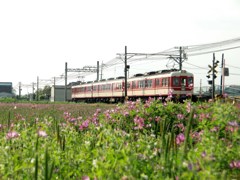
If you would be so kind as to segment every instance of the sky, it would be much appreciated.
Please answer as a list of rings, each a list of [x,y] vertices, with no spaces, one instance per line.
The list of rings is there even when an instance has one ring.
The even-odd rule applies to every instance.
[[[117,53],[124,53],[125,46],[127,46],[127,51],[137,53],[155,53],[176,47],[183,46],[199,45],[218,42],[230,39],[240,38],[240,0],[133,0],[95,0],[81,1],[73,0],[69,1],[63,0],[44,0],[38,1],[28,0],[12,0],[10,1],[0,1],[0,61],[1,65],[0,76],[0,82],[13,82],[13,87],[18,88],[20,82],[27,93],[31,92],[31,84],[37,82],[37,77],[39,77],[40,85],[44,85],[47,83],[53,83],[53,76],[57,79],[56,83],[62,84],[64,80],[59,78],[64,72],[66,61],[68,64],[68,68],[82,68],[85,66],[96,66],[98,61],[103,64],[117,57]],[[212,63],[213,55],[210,53],[205,55],[193,56],[189,56],[188,60],[183,63],[183,68],[194,73],[195,79],[195,86],[203,85],[207,85],[207,78],[208,64]],[[215,52],[216,60],[221,60],[222,53],[224,53],[226,64],[229,68],[230,76],[226,77],[225,84],[236,84],[240,85],[240,47],[229,51]],[[142,61],[135,64],[131,64],[129,73],[146,72],[155,69],[165,69],[169,63],[169,59],[162,60],[156,60],[152,61]],[[116,66],[111,69],[103,70],[103,78],[115,77],[123,75],[123,70],[121,66]],[[97,76],[92,77],[87,75],[83,80],[87,81]],[[75,73],[80,78],[81,74]],[[68,82],[72,81],[70,76]],[[240,46],[239,41],[236,45]],[[219,78],[216,80],[218,84]]]

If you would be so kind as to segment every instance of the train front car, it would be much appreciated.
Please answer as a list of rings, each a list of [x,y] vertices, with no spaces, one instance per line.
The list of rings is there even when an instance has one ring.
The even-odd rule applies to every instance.
[[[173,100],[183,101],[183,100],[187,99],[192,98],[193,94],[194,84],[194,79],[193,74],[188,72],[185,70],[181,70],[179,71],[175,71],[170,73],[169,93],[169,96],[172,96]]]

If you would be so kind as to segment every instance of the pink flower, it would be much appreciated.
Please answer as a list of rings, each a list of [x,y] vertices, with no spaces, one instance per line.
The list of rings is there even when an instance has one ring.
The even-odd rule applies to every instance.
[[[203,158],[206,157],[207,154],[204,150],[201,155]]]
[[[230,168],[235,169],[240,169],[240,160],[236,160],[234,161],[233,161],[229,164]]]
[[[182,114],[177,114],[177,115],[178,120],[180,120],[184,119],[184,115]]]
[[[176,125],[178,126],[176,127],[181,128],[179,129],[183,132],[185,129],[184,125],[185,124],[181,123]]]
[[[76,118],[69,118],[69,122],[72,123],[74,123],[76,120]]]
[[[171,90],[170,89],[168,93],[168,97],[170,100],[173,96],[173,91]]]
[[[228,96],[227,92],[226,94],[225,92],[223,95],[224,98],[227,98]]]
[[[15,131],[10,131],[12,132],[8,132],[6,136],[7,139],[11,139],[16,138],[20,136],[20,134]]]
[[[144,126],[144,119],[138,116],[137,115],[134,119],[134,123],[138,126],[134,129],[142,129]]]
[[[48,136],[46,132],[42,130],[39,130],[38,132],[38,136],[41,137],[47,137]]]
[[[239,126],[237,122],[238,121],[232,121],[228,122],[228,125],[234,127],[238,127]]]
[[[191,103],[187,103],[187,112],[190,113],[191,109]]]
[[[161,118],[158,116],[156,116],[155,119],[156,122],[160,121]]]
[[[179,133],[181,134],[178,134],[176,138],[176,142],[178,145],[182,143],[183,141],[184,143],[185,137],[183,133]]]
[[[123,113],[125,117],[128,117],[129,116],[129,112],[127,111],[126,111]]]
[[[216,126],[214,127],[209,131],[214,132],[218,132],[219,128],[219,127]]]
[[[83,121],[79,128],[81,130],[87,129],[89,125],[90,120],[89,122],[89,120],[84,120],[86,121]]]
[[[82,176],[82,180],[90,180],[90,177],[88,176]]]

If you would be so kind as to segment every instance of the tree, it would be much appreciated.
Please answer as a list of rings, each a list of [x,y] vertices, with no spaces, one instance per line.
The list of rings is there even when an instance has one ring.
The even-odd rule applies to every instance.
[[[40,87],[40,90],[39,88],[37,92],[36,90],[36,94],[38,94],[39,98],[39,100],[49,100],[49,99],[51,95],[51,87],[47,85],[48,86],[45,86],[42,90]]]

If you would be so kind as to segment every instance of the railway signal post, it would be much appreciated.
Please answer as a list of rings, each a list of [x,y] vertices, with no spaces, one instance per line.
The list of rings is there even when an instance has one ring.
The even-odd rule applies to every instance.
[[[208,71],[207,79],[208,77],[209,79],[211,75],[212,76],[212,80],[207,81],[210,82],[208,83],[212,85],[212,93],[211,91],[212,95],[212,100],[214,100],[215,96],[215,80],[217,77],[217,71],[216,69],[218,65],[219,61],[216,61],[215,63],[215,53],[213,53],[213,57],[212,66],[210,65],[207,66],[211,69]]]

